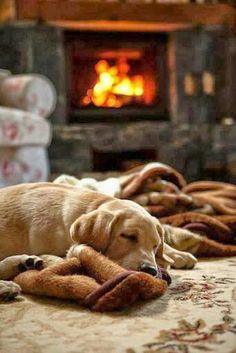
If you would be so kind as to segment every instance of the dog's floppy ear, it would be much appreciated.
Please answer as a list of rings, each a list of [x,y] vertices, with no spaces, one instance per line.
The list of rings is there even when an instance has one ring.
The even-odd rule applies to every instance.
[[[95,250],[103,252],[106,250],[109,244],[113,225],[115,221],[116,216],[110,212],[106,211],[97,210],[90,212],[79,217],[72,225],[70,229],[70,234],[73,241],[80,244],[85,244],[90,246],[94,248]]]
[[[159,259],[160,265],[163,265],[163,267],[167,267],[169,265],[173,264],[174,262],[165,252],[164,248],[165,240],[165,236],[167,236],[166,232],[168,232],[168,229],[166,229],[165,225],[160,224],[159,221],[156,220],[156,227],[161,240],[161,243],[157,251],[156,255],[157,263]]]

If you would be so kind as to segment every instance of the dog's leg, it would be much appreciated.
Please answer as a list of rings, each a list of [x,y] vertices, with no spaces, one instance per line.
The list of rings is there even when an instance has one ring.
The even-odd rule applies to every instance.
[[[74,244],[76,245],[72,245],[69,249],[67,253],[66,257],[69,258],[75,257],[79,259],[80,258],[80,254],[82,250],[88,247],[87,245],[83,244]]]
[[[43,261],[43,268],[46,268],[53,265],[58,264],[59,264],[59,263],[64,261],[63,258],[53,255],[45,254],[44,255],[40,255],[40,257]]]
[[[21,291],[20,287],[15,283],[13,281],[9,281],[9,279],[13,279],[19,273],[28,269],[40,269],[43,265],[43,261],[40,257],[31,255],[17,255],[8,257],[0,262],[0,300],[11,300],[15,298]]]
[[[12,279],[21,272],[28,270],[34,269],[38,269],[38,270],[63,261],[63,259],[57,256],[51,255],[43,255],[40,257],[32,255],[17,255],[8,257],[0,262],[0,301],[5,301],[12,300],[22,291],[19,285],[8,279]]]
[[[178,269],[192,269],[195,265],[197,263],[197,259],[191,254],[187,252],[177,250],[173,248],[166,244],[164,244],[164,252],[174,261],[172,265],[171,263],[171,267]]]
[[[236,256],[236,245],[224,244],[208,238],[202,235],[200,235],[186,229],[171,226],[167,225],[164,225],[165,233],[165,241],[169,246],[180,251],[185,251],[190,253],[198,257],[213,257]]]
[[[167,225],[163,225],[165,232],[165,239],[164,252],[175,262],[171,266],[175,268],[193,268],[197,262],[197,259],[193,255],[195,250],[198,246],[199,242],[201,238],[200,236],[189,231],[185,229],[180,228]]]
[[[8,281],[0,280],[0,302],[3,301],[9,301],[15,299],[15,298],[19,293],[20,295],[21,290],[20,286],[12,281]]]
[[[168,225],[163,225],[163,226],[165,230],[165,243],[166,243],[173,248],[180,251],[186,251],[191,253],[194,254],[196,249],[199,247],[200,242],[202,238],[203,237],[186,229],[181,228],[179,227],[175,227]]]
[[[14,255],[16,256],[11,256],[4,259],[4,260],[0,261],[0,279],[5,280],[11,279],[21,272],[30,269],[41,269],[43,266],[43,261],[40,257],[32,255]]]

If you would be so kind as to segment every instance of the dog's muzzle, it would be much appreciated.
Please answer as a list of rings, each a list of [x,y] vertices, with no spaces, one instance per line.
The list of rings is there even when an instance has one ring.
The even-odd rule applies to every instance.
[[[157,269],[153,266],[146,263],[142,263],[138,269],[138,271],[144,272],[149,274],[153,276],[161,279],[167,282],[168,285],[172,284],[171,283],[171,278],[169,274],[165,269],[158,266]]]

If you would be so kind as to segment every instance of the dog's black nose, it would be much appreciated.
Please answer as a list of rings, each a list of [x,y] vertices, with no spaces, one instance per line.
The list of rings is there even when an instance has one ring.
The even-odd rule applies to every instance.
[[[148,273],[149,274],[153,276],[156,276],[157,275],[157,271],[155,267],[150,265],[146,263],[142,263],[144,264],[141,264],[138,270],[142,272]]]

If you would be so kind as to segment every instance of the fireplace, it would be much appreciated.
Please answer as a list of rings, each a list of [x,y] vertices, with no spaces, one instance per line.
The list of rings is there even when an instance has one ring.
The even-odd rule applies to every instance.
[[[46,23],[14,23],[3,25],[0,32],[0,50],[7,54],[0,56],[0,66],[15,73],[31,72],[46,75],[54,84],[58,97],[56,109],[50,120],[53,125],[53,141],[49,149],[51,172],[55,174],[66,173],[79,176],[85,171],[124,170],[136,164],[158,159],[177,168],[190,180],[210,176],[214,178],[225,171],[225,180],[236,181],[236,157],[235,146],[236,126],[234,119],[236,113],[235,94],[235,75],[236,65],[235,35],[223,26],[191,27],[176,31],[169,29],[164,33],[160,32],[159,24],[155,25],[154,32],[149,32],[149,25],[136,28],[135,22],[122,33],[115,19],[108,28],[99,24],[93,29],[91,22],[85,28],[85,23],[79,21],[69,27],[50,25]],[[101,102],[96,102],[93,95],[96,85],[106,78],[107,71],[117,83],[108,85],[109,90],[105,90],[106,98]],[[138,88],[137,95],[124,94],[124,86],[119,85],[122,81],[122,74],[128,81],[125,87]],[[134,81],[139,84],[133,86]]]
[[[127,121],[168,119],[167,89],[168,85],[167,62],[167,37],[163,34],[147,34],[143,35],[131,33],[99,33],[65,32],[65,42],[67,62],[67,85],[69,109],[69,122],[74,123],[82,122],[111,121]]]

